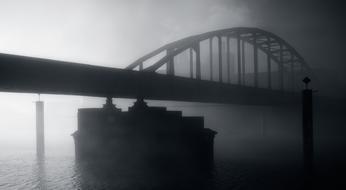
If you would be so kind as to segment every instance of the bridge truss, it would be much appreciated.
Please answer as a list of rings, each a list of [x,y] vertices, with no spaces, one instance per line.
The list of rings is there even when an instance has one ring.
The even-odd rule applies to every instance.
[[[169,75],[187,77],[199,80],[207,80],[233,84],[244,86],[251,86],[257,88],[261,88],[276,89],[286,91],[294,91],[302,88],[300,79],[304,76],[310,75],[310,69],[301,55],[288,43],[273,33],[256,28],[249,28],[239,27],[214,31],[188,37],[165,45],[138,59],[125,69],[132,70],[163,73]]]

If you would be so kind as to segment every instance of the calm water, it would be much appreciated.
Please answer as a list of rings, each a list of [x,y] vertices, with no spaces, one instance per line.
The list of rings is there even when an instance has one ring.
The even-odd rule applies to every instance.
[[[130,177],[122,174],[117,174],[110,177],[106,175],[95,174],[76,161],[74,156],[73,143],[70,148],[62,147],[47,148],[45,159],[38,159],[33,148],[22,149],[18,148],[13,149],[3,148],[0,157],[0,189],[95,189],[161,189],[165,187],[155,185],[163,179],[151,178],[144,173],[142,176],[134,176]],[[233,151],[233,156],[229,155],[228,156],[222,155],[222,150],[217,150],[214,171],[200,182],[178,181],[176,183],[181,183],[179,187],[188,187],[192,185],[194,189],[277,189],[296,189],[300,187],[301,181],[300,175],[301,171],[300,164],[292,161],[298,156],[291,156],[292,159],[287,159],[283,162],[277,160],[282,160],[282,154],[278,154],[276,157],[270,154],[273,150],[264,150],[258,151],[261,147],[255,146],[255,142],[243,147],[242,152],[238,151],[237,155]],[[246,151],[252,152],[251,156]],[[251,158],[257,155],[257,159]]]
[[[249,111],[237,108],[237,112],[231,113],[223,111],[213,111],[214,117],[206,118],[206,126],[219,132],[215,140],[215,159],[214,168],[210,175],[204,176],[202,180],[197,180],[190,178],[184,181],[175,180],[176,176],[168,176],[174,183],[167,186],[160,186],[167,176],[152,177],[148,172],[144,171],[140,174],[122,173],[116,171],[111,175],[99,168],[89,168],[75,160],[73,139],[69,135],[73,130],[62,133],[55,132],[60,139],[53,142],[51,138],[47,138],[45,159],[37,159],[35,149],[35,141],[30,142],[25,147],[8,145],[0,139],[0,190],[5,189],[14,190],[21,189],[25,190],[30,189],[54,190],[79,189],[85,190],[94,189],[117,189],[121,190],[134,189],[169,189],[175,185],[179,187],[174,189],[186,189],[227,190],[231,189],[244,190],[261,189],[265,190],[272,189],[278,190],[285,189],[302,189],[302,157],[300,119],[295,120],[289,119],[282,123],[284,113],[273,111],[276,115],[271,119],[266,121],[268,126],[263,136],[263,131],[257,129],[256,123],[262,123],[255,119],[242,119],[242,125],[236,118],[249,117]],[[346,168],[346,143],[344,137],[344,130],[335,130],[331,133],[325,130],[330,128],[331,121],[336,122],[335,117],[329,120],[317,118],[316,125],[315,152],[316,170],[319,176],[314,182],[317,187],[321,187],[322,182],[325,189],[346,189],[339,186],[345,187],[344,179]],[[233,115],[234,120],[220,123],[221,119],[225,120],[228,115]],[[190,115],[208,115],[194,112]],[[233,123],[232,127],[228,127],[228,123]],[[340,128],[344,129],[344,125],[340,124]],[[284,134],[294,134],[290,136]],[[253,115],[257,116],[256,111]]]

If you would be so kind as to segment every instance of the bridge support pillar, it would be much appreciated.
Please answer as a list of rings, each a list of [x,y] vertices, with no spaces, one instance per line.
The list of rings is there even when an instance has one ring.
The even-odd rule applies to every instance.
[[[307,88],[310,81],[310,79],[306,77],[303,81],[306,85],[306,90],[305,88],[302,92],[302,101],[303,131],[303,150],[304,172],[304,181],[306,188],[304,189],[311,189],[312,187],[313,169],[314,171],[313,156],[314,153],[313,148],[313,115],[312,94],[312,90]]]
[[[291,74],[290,78],[291,76],[290,84],[291,82],[291,89],[293,93],[295,90],[295,84],[294,86],[295,79],[294,64],[294,57],[291,52],[291,61],[290,66]]]
[[[279,62],[279,88],[280,90],[284,90],[284,71],[283,60],[284,62],[283,57],[283,48],[281,42],[280,44],[280,48],[279,57],[280,55]]]
[[[196,54],[196,79],[200,80],[201,78],[201,72],[200,57],[200,47],[198,42],[195,46],[195,49],[194,47]]]
[[[213,78],[213,48],[212,50],[213,46],[213,38],[210,38],[209,41],[209,45],[210,59],[210,79],[212,82]]]
[[[143,69],[143,62],[139,64],[139,71],[142,71]]]
[[[271,74],[272,76],[271,69],[271,57],[269,53],[267,53],[267,72],[268,76],[267,78],[268,82],[267,80],[268,84],[268,88],[271,89],[272,87]],[[270,37],[268,37],[267,40],[267,47],[270,52],[271,46],[270,41],[271,41]]]
[[[232,82],[230,80],[230,39],[228,36],[226,39],[226,54],[227,58],[226,56],[227,64],[227,81],[228,83]]]
[[[174,56],[171,56],[173,50],[167,50],[167,55],[170,56],[169,60],[167,64],[167,74],[169,75],[173,75],[175,74],[174,63]]]
[[[269,54],[267,54],[267,74],[268,74],[267,78],[268,82],[267,80],[268,84],[268,88],[270,89],[272,88],[271,77],[271,58]]]
[[[253,49],[254,47],[253,51],[254,55],[253,54],[254,58],[253,58],[254,60],[254,85],[257,89],[258,85],[258,52],[257,43],[256,45],[257,40],[256,33],[254,35],[254,42]]]
[[[245,42],[246,41],[242,40],[241,47],[241,78],[242,82],[241,82],[244,86],[246,82],[244,81],[246,80],[245,77],[245,66],[246,62],[245,57]]]
[[[40,157],[44,156],[45,149],[44,138],[44,102],[42,101],[36,101],[36,148],[37,156]]]
[[[223,79],[222,72],[222,40],[221,36],[218,36],[218,47],[219,63],[219,82],[220,82],[224,81],[221,79]]]
[[[237,63],[238,77],[238,85],[241,85],[241,49],[240,44],[241,46],[240,41],[240,34],[238,34],[237,39],[237,59],[238,65]]]
[[[191,47],[189,50],[190,67],[190,78],[193,78],[193,50]]]

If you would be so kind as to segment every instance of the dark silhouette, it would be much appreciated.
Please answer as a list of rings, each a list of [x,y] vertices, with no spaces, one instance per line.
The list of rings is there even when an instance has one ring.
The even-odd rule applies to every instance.
[[[122,112],[112,104],[111,98],[108,98],[106,103],[103,108],[97,108],[79,109],[78,114],[78,129],[73,135],[75,142],[76,157],[78,161],[86,163],[87,167],[107,168],[111,168],[107,175],[113,176],[111,171],[115,171],[122,174],[125,179],[141,178],[145,178],[149,176],[161,179],[160,180],[150,181],[148,185],[158,186],[172,184],[176,183],[177,180],[186,180],[197,179],[210,172],[211,172],[213,164],[213,151],[215,131],[204,128],[204,122],[202,117],[183,117],[181,112],[177,111],[168,111],[163,107],[149,107],[142,99],[138,99],[128,112]],[[178,183],[181,185],[185,183]]]
[[[305,175],[304,173],[305,181],[304,179],[305,185],[305,189],[312,189],[313,181],[314,170],[313,163],[313,153],[314,155],[313,146],[313,104],[312,95],[313,91],[310,89],[308,89],[308,84],[312,81],[307,77],[306,77],[302,80],[305,84],[305,88],[302,92],[302,100],[303,128],[303,143],[304,169]]]

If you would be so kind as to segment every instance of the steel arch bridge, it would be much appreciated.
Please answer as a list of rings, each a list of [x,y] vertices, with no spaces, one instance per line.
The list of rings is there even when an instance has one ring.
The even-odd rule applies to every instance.
[[[165,45],[147,54],[130,64],[126,69],[131,70],[165,73],[168,75],[188,77],[199,80],[207,80],[253,87],[275,89],[286,91],[294,91],[300,89],[301,77],[311,75],[310,69],[303,58],[291,45],[281,38],[273,33],[256,28],[240,27],[209,32],[188,37]]]

